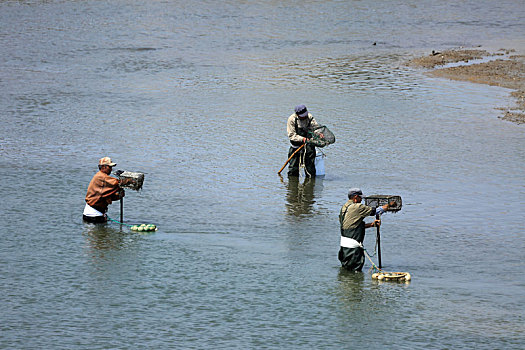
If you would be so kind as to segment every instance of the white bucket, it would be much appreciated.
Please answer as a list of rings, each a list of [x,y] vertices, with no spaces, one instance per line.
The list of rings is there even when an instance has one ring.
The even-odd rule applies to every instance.
[[[325,155],[321,152],[318,152],[316,149],[315,165],[316,171],[316,176],[324,176],[325,174],[324,159]]]

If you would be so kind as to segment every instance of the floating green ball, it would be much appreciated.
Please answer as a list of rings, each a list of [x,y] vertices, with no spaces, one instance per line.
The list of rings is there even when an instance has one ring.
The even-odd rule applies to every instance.
[[[153,224],[137,224],[130,227],[130,229],[134,231],[144,232],[155,231],[157,230],[157,226]]]

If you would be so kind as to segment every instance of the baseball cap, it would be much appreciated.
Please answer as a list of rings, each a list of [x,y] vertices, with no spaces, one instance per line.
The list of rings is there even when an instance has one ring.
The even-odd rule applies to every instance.
[[[357,195],[362,196],[363,194],[360,188],[350,188],[348,192],[348,196],[351,197],[355,195]]]
[[[303,104],[302,104],[295,107],[295,112],[299,118],[304,118],[308,116],[308,112],[306,106]]]
[[[99,160],[99,165],[107,165],[112,167],[116,165],[117,164],[112,162],[110,157],[104,157]]]

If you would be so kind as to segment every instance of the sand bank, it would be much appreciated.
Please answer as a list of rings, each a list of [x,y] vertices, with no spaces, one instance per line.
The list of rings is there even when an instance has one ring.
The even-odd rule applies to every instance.
[[[458,80],[504,87],[514,90],[511,95],[516,101],[516,106],[501,107],[502,113],[499,117],[506,120],[519,124],[525,124],[525,55],[516,55],[514,50],[501,49],[494,53],[483,50],[475,49],[458,49],[456,50],[447,50],[439,52],[433,51],[427,56],[416,58],[409,61],[408,65],[414,67],[428,69],[430,75],[454,80]]]

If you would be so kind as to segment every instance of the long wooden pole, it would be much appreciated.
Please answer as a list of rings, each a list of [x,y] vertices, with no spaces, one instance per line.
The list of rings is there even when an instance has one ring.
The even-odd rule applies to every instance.
[[[304,142],[288,159],[282,167],[278,172],[278,176],[279,175],[289,162],[295,155],[295,154],[305,146]]]
[[[376,237],[378,252],[378,260],[380,270],[382,268],[381,257],[380,237],[380,228],[378,225],[376,228]],[[376,219],[379,220],[379,214],[376,214]]]

